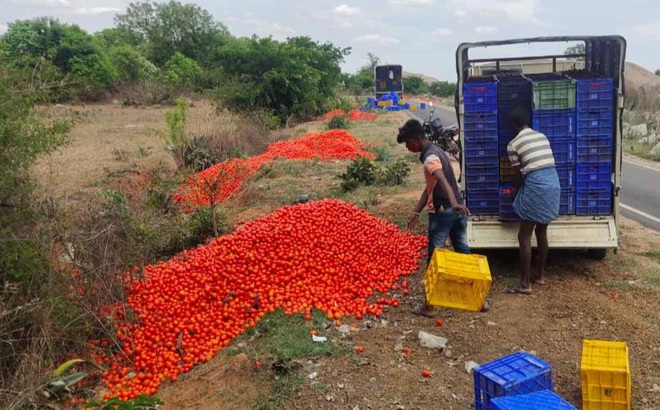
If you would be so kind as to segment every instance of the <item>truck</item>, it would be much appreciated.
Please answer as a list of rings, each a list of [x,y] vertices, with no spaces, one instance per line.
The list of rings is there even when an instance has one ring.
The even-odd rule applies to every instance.
[[[489,150],[479,148],[481,134],[477,135],[476,130],[491,127],[483,118],[498,122],[499,148],[502,144],[502,116],[494,117],[492,111],[493,105],[486,107],[486,113],[475,114],[475,102],[492,101],[493,95],[477,100],[473,92],[500,88],[500,93],[506,86],[507,76],[526,74],[513,74],[505,68],[507,62],[543,61],[548,62],[548,73],[529,75],[535,94],[532,98],[534,125],[541,124],[550,111],[542,111],[543,104],[554,103],[548,99],[543,102],[543,90],[552,90],[546,85],[537,85],[546,80],[566,81],[578,88],[560,94],[568,104],[560,107],[571,113],[567,120],[577,131],[570,130],[574,143],[570,147],[577,159],[574,163],[572,178],[577,181],[565,182],[574,186],[574,212],[563,212],[548,228],[549,246],[553,248],[588,250],[596,260],[604,258],[608,250],[616,251],[619,245],[619,200],[621,185],[623,114],[625,90],[624,76],[626,41],[621,35],[604,36],[571,36],[527,38],[459,44],[456,53],[457,88],[455,103],[461,146],[463,150],[460,163],[461,175],[459,186],[473,214],[469,217],[467,230],[470,247],[477,249],[518,248],[517,236],[519,224],[492,212],[479,212],[479,205],[491,205],[493,191],[481,191],[477,181],[488,181],[487,170],[477,165],[485,160],[490,164],[490,159],[477,156]],[[526,44],[544,44],[549,43],[584,43],[584,53],[573,55],[545,55],[506,57],[470,58],[470,50],[489,48],[491,52],[498,47]],[[580,60],[584,69],[562,72],[562,68],[576,66],[565,63],[569,58],[573,61]],[[485,73],[474,68],[485,64],[496,68]],[[608,84],[610,88],[606,93],[596,87]],[[501,211],[504,201],[503,196],[498,198]],[[555,158],[563,154],[559,148]],[[589,95],[591,85],[596,88]],[[507,159],[500,156],[500,164]],[[580,163],[581,159],[593,161]],[[554,139],[549,135],[551,146]],[[573,107],[570,98],[575,98]],[[504,192],[500,184],[500,195]],[[555,87],[558,81],[549,85]],[[502,77],[498,78],[501,67]]]
[[[395,93],[400,98],[402,98],[404,90],[403,85],[403,71],[401,65],[379,65],[374,68],[375,94],[376,101],[378,100],[384,95]]]

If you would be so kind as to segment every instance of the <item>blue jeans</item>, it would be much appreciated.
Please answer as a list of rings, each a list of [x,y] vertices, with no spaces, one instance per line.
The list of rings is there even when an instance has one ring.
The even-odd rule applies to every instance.
[[[471,254],[467,239],[467,216],[465,213],[457,214],[448,205],[443,212],[429,213],[428,240],[428,247],[427,266],[430,261],[435,248],[444,248],[448,237],[450,238],[454,249],[456,253]]]

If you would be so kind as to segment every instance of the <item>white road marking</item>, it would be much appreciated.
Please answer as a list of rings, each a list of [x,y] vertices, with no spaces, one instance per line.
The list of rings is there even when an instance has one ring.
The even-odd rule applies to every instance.
[[[660,169],[654,168],[640,163],[629,161],[624,159],[623,161],[629,164],[644,168],[657,172],[660,172]]]
[[[654,216],[629,206],[622,203],[619,203],[620,207],[629,211],[637,214],[657,223],[660,223],[660,218],[658,218]]]

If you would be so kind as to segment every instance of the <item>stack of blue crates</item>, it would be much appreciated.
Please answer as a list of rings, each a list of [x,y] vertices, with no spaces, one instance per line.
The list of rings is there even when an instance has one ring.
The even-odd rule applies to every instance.
[[[544,390],[553,391],[553,385],[550,364],[524,351],[521,351],[477,367],[474,371],[475,403],[476,410],[492,410],[492,400],[499,397],[522,395]]]
[[[482,81],[476,82],[469,82],[463,85],[463,95],[465,112],[464,119],[464,125],[466,168],[465,174],[467,191],[467,204],[473,214],[478,215],[497,215],[499,211],[499,177],[498,142],[497,91],[497,83],[493,81]]]
[[[557,76],[539,76],[534,78],[533,94],[537,92],[541,95],[533,95],[534,101],[538,101],[538,106],[534,108],[532,116],[533,120],[533,129],[546,135],[550,143],[554,156],[556,168],[560,180],[561,192],[559,215],[566,215],[575,214],[575,169],[577,157],[576,150],[576,114],[574,94],[568,90],[575,86],[574,81],[565,77]],[[553,94],[552,85],[548,86],[548,82],[554,82],[558,91]]]
[[[591,78],[577,79],[577,204],[576,215],[606,215],[612,212],[612,184],[611,180],[613,159],[613,115],[614,91],[612,79],[600,78]]]
[[[519,74],[506,74],[502,75],[498,75],[498,138],[500,162],[500,193],[499,197],[500,205],[500,212],[499,219],[502,221],[514,221],[519,219],[512,206],[514,197],[513,193],[512,182],[511,167],[507,151],[508,144],[515,137],[514,132],[509,122],[509,117],[512,112],[517,109],[521,109],[527,111],[531,118],[532,106],[532,92],[531,81]]]

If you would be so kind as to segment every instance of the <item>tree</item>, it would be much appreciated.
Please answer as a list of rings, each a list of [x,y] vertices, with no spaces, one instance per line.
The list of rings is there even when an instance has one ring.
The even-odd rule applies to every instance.
[[[368,66],[364,67],[369,69],[371,73],[374,73],[376,67],[379,63],[381,59],[374,54],[368,51],[367,55],[369,62]]]
[[[111,63],[99,40],[75,25],[62,24],[58,20],[46,18],[12,22],[3,38],[0,47],[7,58],[15,68],[26,71],[25,75],[29,75],[43,83],[65,85],[71,95],[83,95],[91,98],[98,96],[101,91],[115,82],[116,76]]]
[[[454,96],[456,89],[456,83],[453,83],[445,81],[437,81],[439,82],[434,82],[429,85],[428,88],[429,91],[432,95],[440,97],[449,97]]]
[[[160,3],[149,1],[131,3],[124,14],[117,15],[115,20],[118,28],[126,30],[147,44],[149,59],[159,65],[163,65],[171,56],[178,52],[201,63],[205,64],[212,51],[218,44],[222,44],[229,35],[227,28],[220,23],[215,21],[210,13],[195,4],[185,4],[171,0],[166,3]]]
[[[214,58],[214,63],[223,74],[220,85],[216,89],[216,95],[221,105],[233,110],[256,109],[274,113],[283,124],[293,116],[305,118],[318,114],[325,110],[341,79],[341,74],[339,66],[348,50],[336,48],[330,43],[322,44],[316,43],[305,37],[288,39],[285,43],[270,38],[234,38],[218,50]]]
[[[586,45],[583,43],[581,43],[567,48],[564,52],[565,55],[574,55],[585,54],[586,50]]]
[[[157,77],[159,73],[158,68],[150,62],[133,47],[125,44],[114,47],[110,51],[109,56],[117,75],[117,79],[123,83],[134,84],[147,79],[152,79]]]
[[[428,86],[421,77],[413,76],[403,77],[403,81],[404,89],[405,93],[413,95],[425,94],[428,90]]]
[[[196,80],[201,72],[199,65],[193,60],[183,55],[182,53],[177,52],[166,62],[166,77],[168,82],[174,87],[180,89],[192,89],[195,85]]]
[[[139,36],[125,28],[118,28],[108,28],[96,33],[95,35],[100,41],[103,46],[107,49],[115,47],[129,45],[135,47],[140,47],[145,44]]]
[[[656,69],[655,71],[655,75],[660,76],[660,69]]]

